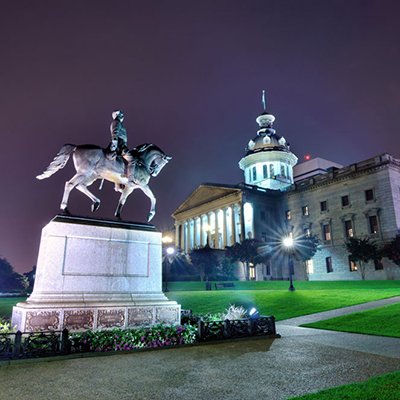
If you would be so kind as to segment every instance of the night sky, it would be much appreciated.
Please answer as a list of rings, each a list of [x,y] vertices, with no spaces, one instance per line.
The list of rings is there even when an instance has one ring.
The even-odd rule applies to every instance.
[[[151,179],[150,186],[157,198],[157,213],[152,222],[161,230],[173,224],[172,213],[202,182],[237,184],[244,179],[238,165],[249,139],[255,136],[258,126],[254,119],[262,112],[261,93],[265,88],[268,111],[276,116],[274,128],[290,142],[292,151],[302,160],[306,154],[347,165],[386,152],[400,158],[399,116],[400,104],[399,1],[268,0],[116,1],[2,1],[0,14],[0,110],[1,122],[0,173],[0,254],[8,259],[18,272],[28,271],[36,264],[41,229],[58,213],[65,181],[74,175],[72,159],[63,170],[41,182],[34,178],[46,168],[63,144],[96,144],[106,148],[110,140],[111,111],[123,109],[130,148],[148,142],[156,144],[173,158],[158,177]],[[149,210],[150,202],[140,191],[134,191],[122,212],[123,219],[145,222]],[[98,180],[90,188],[103,202],[94,216],[112,218],[119,196],[107,181],[100,193]],[[79,191],[72,191],[69,204],[70,212],[80,215],[90,215],[91,201]]]

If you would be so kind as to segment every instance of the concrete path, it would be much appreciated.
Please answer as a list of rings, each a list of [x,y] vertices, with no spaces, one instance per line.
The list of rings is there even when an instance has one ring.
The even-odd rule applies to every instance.
[[[152,351],[79,358],[60,358],[29,362],[13,362],[9,364],[0,363],[1,398],[36,399],[56,398],[61,399],[179,399],[183,398],[208,400],[227,399],[284,399],[348,383],[364,381],[372,377],[395,371],[400,369],[400,339],[376,337],[302,328],[297,327],[293,321],[288,320],[277,323],[277,331],[282,335],[281,339],[258,339]]]

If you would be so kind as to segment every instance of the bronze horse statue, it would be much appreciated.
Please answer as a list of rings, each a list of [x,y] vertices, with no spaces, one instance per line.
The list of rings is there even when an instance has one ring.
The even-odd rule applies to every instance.
[[[127,171],[129,171],[127,164],[122,157],[119,156],[114,159],[109,158],[106,150],[98,146],[92,145],[87,145],[77,146],[70,144],[65,144],[60,150],[54,159],[43,173],[35,178],[41,180],[49,177],[65,166],[72,154],[76,173],[70,180],[66,182],[62,201],[60,207],[64,213],[69,213],[67,208],[70,192],[75,188],[82,192],[92,200],[92,212],[96,211],[100,205],[100,200],[86,188],[99,179],[106,180],[117,184],[121,193],[117,209],[114,216],[121,220],[121,210],[128,196],[136,189],[140,189],[151,199],[151,205],[148,222],[154,217],[156,200],[148,185],[151,176],[156,177],[164,166],[172,158],[164,154],[161,149],[152,144],[144,144],[130,151],[133,158],[132,175],[128,176]]]

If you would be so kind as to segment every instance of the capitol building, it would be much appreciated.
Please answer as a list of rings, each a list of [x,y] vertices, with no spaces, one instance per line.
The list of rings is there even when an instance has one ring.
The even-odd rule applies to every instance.
[[[344,247],[345,238],[369,236],[379,244],[394,237],[400,230],[400,160],[388,154],[382,154],[361,162],[345,166],[320,158],[315,158],[298,164],[298,159],[291,150],[286,138],[277,134],[273,126],[276,117],[264,111],[256,120],[259,126],[255,137],[249,140],[244,156],[238,163],[244,175],[244,182],[236,185],[213,183],[202,183],[178,208],[172,215],[175,220],[175,244],[187,253],[192,249],[208,245],[221,252],[227,247],[247,239],[257,239],[267,246],[274,243],[285,235],[290,234],[294,239],[303,234],[312,234],[321,238],[321,246],[313,258],[307,261],[307,270],[299,263],[294,263],[294,280],[357,280],[362,278],[356,264],[350,261],[349,254]],[[266,280],[287,279],[289,275],[289,266],[273,256],[269,263],[252,266],[246,274],[240,262],[236,274],[239,279]],[[387,259],[377,260],[368,263],[366,270],[366,279],[400,279],[400,268]]]

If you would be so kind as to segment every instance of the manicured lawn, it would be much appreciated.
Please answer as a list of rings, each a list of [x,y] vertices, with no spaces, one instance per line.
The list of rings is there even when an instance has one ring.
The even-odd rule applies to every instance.
[[[400,337],[400,304],[395,304],[367,311],[359,312],[348,315],[327,320],[303,325],[307,327],[332,330],[383,336]]]
[[[230,304],[241,305],[248,309],[256,306],[261,315],[274,315],[277,320],[282,320],[294,317],[348,306],[400,295],[400,289],[389,288],[387,289],[347,289],[325,290],[299,290],[292,292],[285,290],[231,290],[200,292],[171,292],[167,293],[169,299],[174,300],[181,304],[183,309],[190,309],[194,312],[201,313],[211,312],[216,313],[224,311]]]
[[[27,298],[23,297],[14,297],[12,298],[0,298],[0,317],[6,316],[8,317],[11,315],[12,311],[12,307],[16,305],[19,302],[23,302]]]
[[[334,399],[369,400],[398,400],[400,391],[400,372],[395,372],[393,373],[373,378],[362,383],[357,383],[346,385],[324,390],[314,394],[310,394],[294,398],[292,399],[301,400],[330,400]]]
[[[205,291],[205,282],[172,282],[168,284],[170,291],[166,294],[171,300],[175,300],[182,305],[182,309],[189,309],[199,313],[217,313],[225,311],[230,304],[241,305],[248,309],[253,306],[257,308],[261,315],[274,315],[276,319],[280,320],[367,302],[400,295],[400,281],[359,281],[351,282],[347,281],[319,282],[294,282],[296,289],[295,293],[287,290],[289,283],[280,281],[266,282],[235,282],[236,290],[228,289]],[[25,299],[21,298],[10,299],[0,299],[0,315],[11,315],[12,306]]]
[[[315,290],[360,289],[367,290],[398,289],[400,292],[400,280],[386,280],[384,281],[318,281],[313,282],[307,281],[298,281],[294,282],[295,290]],[[287,290],[289,283],[288,281],[235,281],[236,290]],[[168,287],[170,291],[206,291],[206,282],[169,282]],[[211,282],[213,292],[215,289],[215,282]],[[163,288],[165,287],[165,283],[163,283]]]

